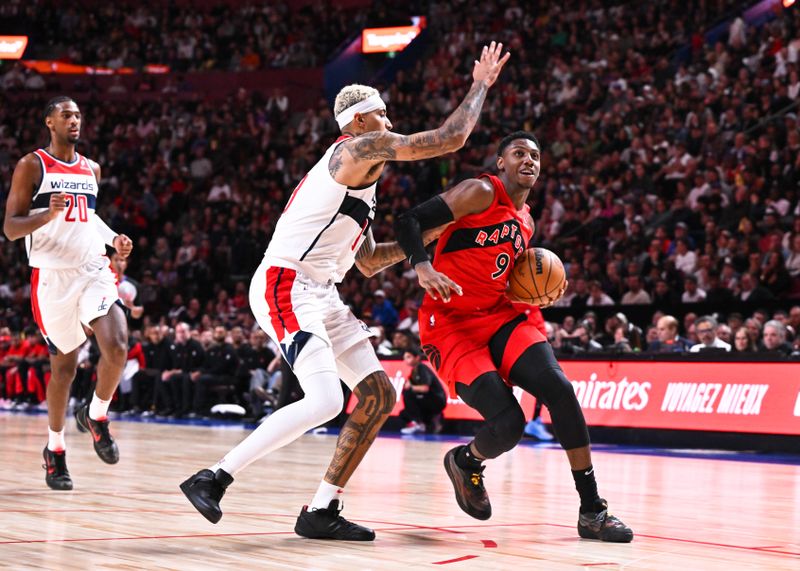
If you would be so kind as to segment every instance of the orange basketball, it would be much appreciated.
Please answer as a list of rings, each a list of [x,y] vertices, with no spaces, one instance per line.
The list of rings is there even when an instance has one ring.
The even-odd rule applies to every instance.
[[[512,300],[539,306],[548,304],[554,301],[566,278],[565,269],[560,259],[552,252],[543,248],[529,248],[517,259],[509,277],[507,292],[508,297]]]

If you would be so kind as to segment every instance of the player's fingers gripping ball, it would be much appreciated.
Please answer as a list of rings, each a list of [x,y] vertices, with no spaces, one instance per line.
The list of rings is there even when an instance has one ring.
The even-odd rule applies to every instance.
[[[509,276],[507,295],[512,301],[517,301],[539,306],[548,306],[558,300],[563,293],[566,278],[566,274],[562,261],[552,252],[543,248],[529,248],[518,258]]]

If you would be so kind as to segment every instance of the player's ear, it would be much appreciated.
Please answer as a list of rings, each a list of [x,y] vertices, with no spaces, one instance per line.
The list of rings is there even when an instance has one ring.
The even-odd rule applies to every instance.
[[[504,169],[504,160],[502,156],[498,156],[496,164],[498,172],[499,171],[503,171]]]

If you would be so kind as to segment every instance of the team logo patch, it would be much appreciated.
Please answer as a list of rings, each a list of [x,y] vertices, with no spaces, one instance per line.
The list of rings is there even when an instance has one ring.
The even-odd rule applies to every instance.
[[[441,354],[438,348],[431,344],[426,344],[422,346],[422,350],[425,354],[431,364],[438,370],[441,365]]]
[[[101,303],[98,308],[98,311],[103,311],[107,309],[108,309],[108,305],[106,303],[106,297],[103,297]]]

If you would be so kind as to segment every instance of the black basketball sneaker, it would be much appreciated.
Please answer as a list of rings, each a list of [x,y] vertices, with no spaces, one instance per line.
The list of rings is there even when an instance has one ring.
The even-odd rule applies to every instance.
[[[296,523],[295,531],[298,535],[312,539],[327,539],[353,541],[372,541],[376,538],[374,531],[349,521],[339,515],[341,511],[339,500],[332,500],[327,508],[309,510],[307,505],[303,507]]]
[[[586,539],[598,539],[602,541],[626,543],[632,541],[634,535],[632,530],[616,517],[608,513],[608,505],[605,499],[600,498],[595,501],[595,511],[589,512],[579,513],[578,532],[580,537]]]
[[[119,453],[117,445],[114,440],[109,431],[109,420],[98,421],[91,419],[88,415],[89,404],[86,404],[75,411],[75,417],[79,431],[84,432],[89,432],[93,439],[93,444],[95,451],[102,461],[109,464],[116,464],[119,460]]]
[[[221,518],[223,514],[219,504],[227,488],[234,480],[232,476],[222,469],[218,469],[215,473],[207,468],[198,472],[180,484],[180,488],[195,508],[210,522],[216,524]]]
[[[456,456],[461,446],[449,450],[444,458],[444,467],[453,485],[458,506],[466,513],[474,518],[481,520],[486,520],[490,518],[492,513],[490,501],[483,483],[483,472],[485,465],[475,470],[463,470],[456,462]]]
[[[54,490],[73,490],[73,484],[66,465],[66,455],[65,451],[52,452],[46,446],[43,451],[44,462],[43,467],[46,471],[46,482],[49,487]]]

